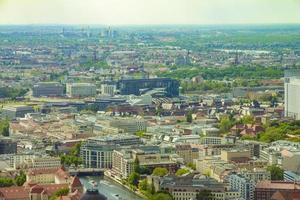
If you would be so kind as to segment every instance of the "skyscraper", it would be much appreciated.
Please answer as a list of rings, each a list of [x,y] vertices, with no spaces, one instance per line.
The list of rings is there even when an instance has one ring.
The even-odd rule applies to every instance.
[[[285,74],[284,84],[285,94],[285,117],[290,117],[300,120],[300,71],[286,71]]]

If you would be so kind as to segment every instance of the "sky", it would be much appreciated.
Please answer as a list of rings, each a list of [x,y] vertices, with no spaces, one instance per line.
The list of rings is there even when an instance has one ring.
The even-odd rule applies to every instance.
[[[88,24],[111,25],[125,25],[170,24],[256,24],[287,23],[300,23],[300,0],[0,0],[0,24]]]

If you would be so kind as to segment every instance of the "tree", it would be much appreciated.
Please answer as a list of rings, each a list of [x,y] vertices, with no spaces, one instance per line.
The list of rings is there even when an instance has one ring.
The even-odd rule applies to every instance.
[[[189,111],[186,116],[186,120],[188,123],[192,123],[193,119],[192,117],[192,113],[193,112]]]
[[[276,165],[271,165],[267,167],[267,169],[271,174],[271,180],[283,180],[283,178],[284,170],[279,167]]]
[[[139,182],[138,186],[139,190],[143,191],[147,191],[148,189],[148,184],[146,179],[143,179],[143,180]]]
[[[69,188],[63,188],[59,190],[54,193],[50,198],[50,200],[55,200],[59,197],[63,196],[68,195],[69,192]]]
[[[13,185],[14,185],[13,179],[5,177],[0,177],[0,187],[9,187]]]
[[[136,157],[135,161],[134,162],[134,172],[136,173],[140,173],[140,167],[138,158]]]
[[[177,170],[175,174],[177,176],[181,176],[185,174],[189,173],[189,170],[184,168],[181,168]]]
[[[16,185],[18,186],[22,186],[26,181],[26,174],[22,171],[21,170],[18,176],[16,176],[15,181]]]
[[[207,190],[203,190],[199,192],[196,196],[196,200],[208,200],[209,199],[211,195],[211,191]]]
[[[243,117],[242,117],[239,122],[239,123],[244,124],[254,124],[255,122],[255,120],[253,116],[251,115],[247,115]]]
[[[128,183],[131,185],[138,186],[140,177],[140,174],[139,174],[135,172],[133,172],[133,174],[132,172],[128,178]]]
[[[165,168],[158,167],[154,169],[152,173],[152,175],[162,177],[168,174],[168,170]]]
[[[0,123],[0,135],[7,137],[9,136],[9,122],[6,118],[6,120],[1,120]]]
[[[220,131],[221,133],[225,133],[229,132],[229,131],[235,123],[234,119],[229,117],[230,116],[225,115],[227,116],[223,116],[220,121]]]
[[[196,170],[196,165],[190,162],[189,164],[188,162],[186,166],[194,170]]]

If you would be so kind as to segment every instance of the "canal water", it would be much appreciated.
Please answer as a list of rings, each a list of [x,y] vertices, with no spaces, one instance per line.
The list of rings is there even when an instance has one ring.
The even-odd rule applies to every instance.
[[[85,189],[89,189],[96,188],[98,189],[100,193],[104,194],[108,199],[109,200],[144,200],[144,199],[129,191],[125,188],[109,179],[102,177],[96,177],[93,176],[89,177],[81,177],[80,179]]]

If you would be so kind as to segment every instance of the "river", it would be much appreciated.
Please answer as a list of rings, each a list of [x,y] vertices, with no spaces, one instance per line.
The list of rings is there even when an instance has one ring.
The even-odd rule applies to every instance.
[[[129,191],[125,188],[109,179],[101,177],[92,177],[87,176],[89,177],[81,177],[80,179],[85,189],[93,188],[91,181],[93,181],[98,184],[97,185],[96,188],[98,189],[100,193],[104,194],[108,199],[109,200],[144,200],[144,199]]]

